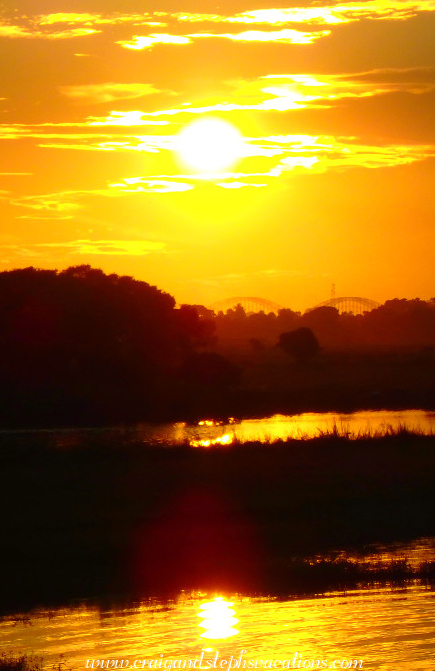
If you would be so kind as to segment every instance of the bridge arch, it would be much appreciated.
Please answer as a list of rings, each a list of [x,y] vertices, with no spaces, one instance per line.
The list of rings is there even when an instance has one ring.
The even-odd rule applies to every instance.
[[[227,310],[231,309],[240,304],[244,309],[246,313],[257,313],[262,311],[266,313],[278,313],[282,306],[266,299],[255,297],[234,297],[225,299],[215,302],[207,307],[216,313],[220,311],[226,312]]]
[[[361,315],[374,309],[380,306],[380,303],[370,299],[358,297],[335,297],[318,304],[307,310],[306,313],[320,307],[333,307],[337,309],[340,314],[352,312],[355,315]]]

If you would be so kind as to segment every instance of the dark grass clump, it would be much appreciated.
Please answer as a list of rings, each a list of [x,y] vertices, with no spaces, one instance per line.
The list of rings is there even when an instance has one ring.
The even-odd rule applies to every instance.
[[[0,671],[42,671],[43,667],[42,662],[42,658],[30,656],[24,654],[15,656],[16,655],[9,655],[6,653],[0,653]]]

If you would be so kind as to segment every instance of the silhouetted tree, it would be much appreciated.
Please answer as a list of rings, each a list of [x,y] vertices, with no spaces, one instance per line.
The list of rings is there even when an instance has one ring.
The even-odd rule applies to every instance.
[[[212,327],[202,323],[193,308],[175,309],[175,299],[155,287],[127,276],[107,275],[101,270],[83,264],[60,272],[28,268],[0,273],[0,418],[29,422],[114,421],[152,415],[158,406],[163,407],[165,398],[187,357],[208,339]]]
[[[293,331],[284,333],[280,335],[278,344],[284,351],[292,356],[300,362],[305,362],[314,357],[319,352],[320,347],[316,337],[310,328],[305,327],[301,327]]]

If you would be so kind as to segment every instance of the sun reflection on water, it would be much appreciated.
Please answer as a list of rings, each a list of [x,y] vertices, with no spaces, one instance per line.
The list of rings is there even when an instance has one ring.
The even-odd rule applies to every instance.
[[[235,611],[230,607],[235,604],[226,601],[221,597],[216,597],[213,601],[202,603],[198,615],[202,620],[198,626],[206,630],[201,634],[201,638],[212,639],[225,639],[236,635],[240,632],[234,626],[239,620],[234,617]]]
[[[209,447],[215,445],[229,445],[233,443],[234,439],[234,434],[225,434],[216,438],[204,439],[193,439],[189,441],[190,446],[195,447]]]

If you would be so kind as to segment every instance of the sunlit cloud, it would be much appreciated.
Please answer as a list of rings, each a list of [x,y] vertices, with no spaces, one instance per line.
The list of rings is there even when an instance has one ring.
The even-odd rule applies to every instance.
[[[212,185],[222,188],[235,190],[248,187],[263,188],[294,173],[302,172],[306,174],[324,172],[328,170],[359,168],[373,169],[378,168],[389,168],[421,161],[435,157],[435,147],[431,145],[393,145],[383,146],[359,144],[355,138],[339,138],[332,136],[290,135],[247,139],[251,146],[250,156],[268,156],[268,168],[263,171],[252,172],[248,170],[235,172],[208,173],[191,175],[183,174],[143,176],[126,178],[117,183],[113,183],[108,186],[119,192],[130,193],[185,191],[205,185]]]
[[[32,33],[28,31],[24,28],[20,26],[9,24],[0,21],[0,37],[17,38],[24,38],[33,37]]]
[[[79,205],[71,200],[71,192],[64,193],[46,194],[35,196],[27,196],[20,198],[11,199],[11,204],[16,205],[30,209],[45,212],[56,215],[66,215],[70,216],[74,212],[79,209]]]
[[[152,49],[156,44],[175,45],[181,45],[188,44],[192,41],[189,37],[176,35],[164,34],[155,34],[157,33],[146,36],[134,36],[130,41],[117,41],[118,44],[127,49],[136,50]]]
[[[257,184],[259,183],[247,182],[236,181],[232,182],[216,182],[216,186],[227,189],[238,189],[246,187],[262,188],[267,186],[267,183]]]
[[[105,14],[84,12],[58,12],[29,16],[18,16],[12,21],[0,21],[0,37],[45,39],[52,40],[72,39],[101,33],[107,28],[119,26],[152,27],[168,26],[171,22],[181,24],[231,24],[267,26],[292,26],[292,28],[269,32],[261,30],[246,31],[239,33],[213,33],[204,31],[195,35],[183,35],[167,33],[153,33],[149,35],[136,35],[130,40],[121,40],[116,42],[125,48],[136,50],[151,49],[157,45],[190,44],[194,38],[214,37],[240,41],[273,42],[299,44],[311,44],[319,38],[331,34],[328,30],[305,33],[295,26],[333,27],[337,25],[362,20],[407,20],[423,12],[435,12],[435,0],[366,0],[357,2],[347,2],[329,3],[322,7],[317,6],[284,8],[269,8],[250,10],[231,15],[187,12],[169,12],[161,11],[125,14],[114,12]]]
[[[221,38],[239,42],[265,42],[291,44],[312,44],[317,40],[323,37],[330,35],[330,30],[319,31],[303,32],[298,30],[284,29],[277,31],[261,31],[257,30],[246,31],[239,33],[204,33],[192,34],[187,37],[192,38]]]
[[[150,84],[134,83],[104,83],[102,84],[93,84],[69,86],[65,86],[60,88],[62,94],[78,102],[86,104],[101,103],[105,103],[125,99],[133,99],[154,94],[161,92]]]
[[[381,0],[370,0],[366,1],[343,3],[331,3],[324,6],[261,9],[251,10],[228,16],[215,14],[180,12],[173,15],[179,22],[200,23],[229,23],[283,25],[289,24],[332,25],[353,22],[361,19],[384,20],[404,20],[414,17],[419,13],[435,11],[435,0],[429,0]]]
[[[302,167],[317,172],[321,172],[336,168],[344,169],[357,167],[366,168],[373,168],[394,167],[424,160],[435,157],[435,147],[431,145],[392,145],[382,146],[363,144],[358,144],[355,138],[337,138],[333,136],[271,136],[263,139],[281,148],[283,156],[276,167],[276,176],[281,176],[284,171]]]
[[[80,122],[71,122],[28,124],[0,124],[0,139],[4,140],[31,139],[40,147],[63,150],[111,152],[146,152],[150,153],[171,152],[175,150],[180,127],[192,116],[249,111],[270,112],[288,112],[310,108],[319,109],[332,107],[343,98],[354,99],[392,95],[405,92],[414,95],[428,94],[435,91],[435,71],[432,67],[411,69],[389,69],[339,75],[299,74],[271,74],[250,80],[232,80],[224,83],[224,90],[197,102],[205,104],[184,103],[180,106],[151,111],[138,110],[122,111],[112,111],[104,116],[89,116]],[[150,99],[152,94],[162,93],[149,84],[107,84],[64,87],[63,91],[74,100],[100,102],[116,96],[131,96],[141,94]],[[259,138],[247,138],[241,158],[258,157],[270,158],[281,155],[282,149],[279,143],[264,142]]]
[[[238,33],[209,33],[203,32],[184,35],[153,34],[146,36],[134,36],[131,40],[127,41],[120,40],[116,43],[127,49],[139,50],[150,49],[159,44],[169,44],[182,45],[191,44],[194,40],[203,39],[224,39],[239,42],[253,42],[293,44],[312,44],[317,40],[330,34],[329,30],[304,32],[299,30],[284,29],[277,31],[262,31],[258,30],[246,31]]]
[[[109,186],[119,192],[126,193],[170,193],[190,191],[194,188],[194,184],[183,181],[179,181],[183,176],[169,176],[160,176],[133,178],[128,178],[119,183],[110,184]]]
[[[166,24],[159,21],[153,21],[153,15],[146,12],[142,14],[110,14],[106,15],[86,13],[78,13],[67,12],[63,13],[54,13],[46,15],[39,15],[34,21],[41,26],[61,24],[78,25],[117,25],[122,24],[145,25],[157,26]]]
[[[157,125],[168,125],[169,121],[144,119],[144,112],[135,110],[137,111],[112,111],[109,116],[103,117],[93,117],[95,116],[88,117],[89,120],[87,125],[92,126],[122,126],[129,127],[134,126]]]
[[[136,240],[95,240],[83,239],[61,243],[40,243],[33,246],[39,248],[51,248],[60,249],[62,248],[70,250],[72,254],[89,255],[118,255],[141,256],[155,252],[161,252],[165,251],[166,243],[154,241]]]
[[[169,117],[179,115],[195,115],[219,112],[229,112],[246,110],[279,111],[284,112],[312,107],[316,108],[333,106],[334,101],[343,98],[360,98],[400,92],[417,93],[426,93],[435,90],[435,83],[432,70],[428,69],[426,78],[415,79],[412,75],[412,71],[390,70],[338,75],[298,74],[265,75],[254,80],[237,80],[228,82],[232,90],[227,96],[227,101],[222,103],[222,95],[209,98],[206,105],[197,105],[185,104],[181,107],[177,107],[156,111],[142,113],[142,119],[157,117]],[[397,74],[407,72],[407,77],[398,78]],[[421,74],[422,70],[415,70]]]
[[[30,28],[14,24],[0,23],[0,37],[17,38],[40,39],[56,40],[59,39],[68,39],[87,36],[102,32],[96,29],[88,27],[70,28],[64,30],[46,31],[42,31],[35,28]]]
[[[61,23],[76,24],[83,24],[90,25],[98,22],[103,18],[99,15],[95,15],[88,13],[55,13],[38,17],[38,21],[39,25],[53,25]]]

